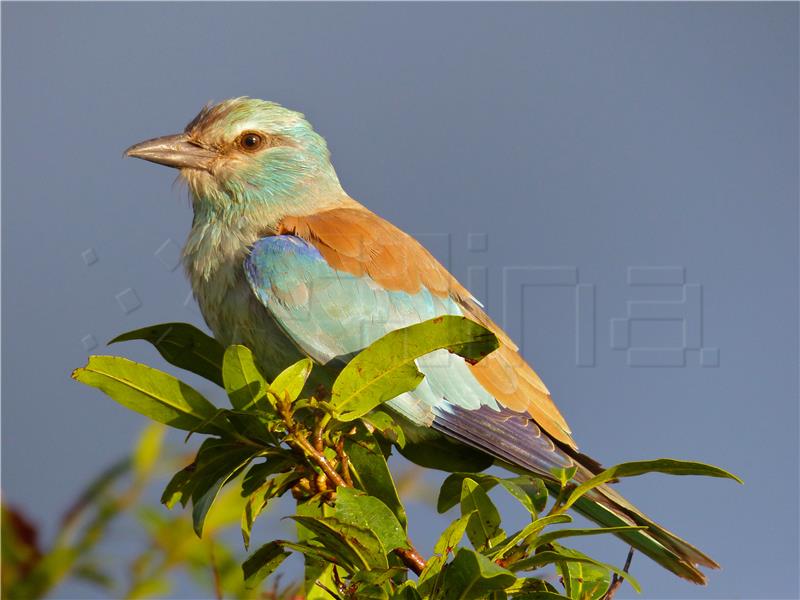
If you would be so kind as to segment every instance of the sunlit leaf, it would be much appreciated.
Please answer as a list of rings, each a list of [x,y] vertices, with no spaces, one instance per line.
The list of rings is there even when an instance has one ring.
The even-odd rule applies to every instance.
[[[549,532],[538,537],[535,546],[538,547],[546,545],[563,538],[568,537],[579,537],[618,533],[628,531],[644,530],[647,527],[633,526],[621,526],[619,527],[593,528],[579,529],[566,529]]]
[[[541,545],[534,536],[547,526],[553,524],[571,522],[572,518],[568,515],[551,515],[534,521],[525,526],[522,530],[497,543],[493,548],[485,553],[489,558],[496,559],[503,556],[513,548],[518,545],[524,543],[525,546],[534,547]]]
[[[238,345],[232,345],[225,350],[223,361],[222,372],[224,387],[233,407],[239,410],[246,410],[254,406],[258,398],[266,394],[269,384],[257,368],[255,364],[252,352],[244,346]]]
[[[423,600],[416,588],[416,583],[409,581],[403,584],[395,590],[392,600]]]
[[[341,521],[370,530],[380,541],[386,553],[398,548],[404,548],[408,546],[404,529],[394,514],[382,501],[377,498],[347,487],[338,487],[333,516]]]
[[[280,496],[293,486],[296,481],[300,478],[300,475],[294,472],[284,472],[276,475],[265,481],[260,487],[248,494],[242,513],[241,520],[241,530],[245,548],[249,548],[251,531],[254,522],[267,506],[270,500]]]
[[[361,418],[375,430],[379,432],[386,438],[395,443],[402,448],[406,444],[405,434],[401,426],[388,413],[378,410],[373,410]]]
[[[316,583],[318,582],[330,589],[336,589],[336,584],[333,575],[333,564],[341,563],[332,552],[320,547],[316,555],[307,551],[299,550],[304,556],[303,584],[306,600],[332,600],[330,595]],[[297,502],[296,513],[300,516],[320,518],[331,512],[332,509],[317,498],[313,498],[309,500]],[[298,543],[311,547],[315,536],[310,530],[297,523],[297,533]],[[324,552],[326,556],[319,556]]]
[[[509,569],[513,571],[529,571],[538,569],[549,564],[556,564],[562,562],[583,562],[607,569],[623,577],[637,592],[641,592],[641,588],[637,580],[628,573],[624,573],[621,569],[612,565],[598,561],[582,555],[557,551],[552,551],[546,550],[535,554],[509,565]]]
[[[577,600],[601,600],[611,584],[611,571],[607,568],[587,561],[570,561],[557,563],[556,568],[561,577],[567,591],[570,597]],[[562,554],[579,558],[589,559],[589,557],[577,551],[561,547],[558,551]]]
[[[535,517],[537,513],[543,509],[547,499],[547,491],[541,480],[522,476],[505,479],[490,475],[485,475],[473,473],[457,472],[447,477],[441,486],[437,503],[437,510],[444,513],[460,501],[462,483],[465,478],[471,478],[487,492],[499,484],[504,488],[515,498]]]
[[[407,522],[405,510],[399,497],[385,458],[375,438],[361,425],[355,435],[346,436],[344,446],[350,461],[352,475],[358,483],[360,488],[381,501],[390,508],[404,529]]]
[[[447,568],[444,575],[443,596],[444,600],[463,600],[483,597],[489,593],[495,591],[503,590],[515,583],[516,577],[513,573],[499,566],[484,556],[470,549],[460,548],[457,552],[453,561]]]
[[[465,514],[451,522],[434,545],[434,553],[442,555],[446,555],[454,550],[461,541],[467,527],[469,521],[475,513],[474,511]]]
[[[295,515],[291,518],[312,532],[321,545],[336,555],[340,560],[342,565],[352,571],[360,569],[383,568],[388,568],[385,552],[379,540],[369,529],[342,522],[332,517],[324,517],[318,518]]]
[[[478,551],[491,547],[493,540],[501,533],[500,526],[501,520],[498,510],[481,486],[469,477],[463,480],[461,496],[461,507],[462,515],[471,514],[466,527],[467,536]]]
[[[286,397],[293,402],[298,398],[304,387],[313,367],[313,361],[307,357],[290,366],[280,373],[273,381],[269,388],[270,392],[276,396],[282,399]]]
[[[197,428],[204,433],[215,433],[223,430],[222,421],[211,423],[217,413],[217,408],[194,389],[171,375],[125,358],[106,356],[90,356],[87,366],[75,370],[72,375],[74,379],[91,386],[96,387],[127,408],[149,417],[154,420],[179,429],[192,430]]]
[[[292,455],[288,453],[282,454],[276,452],[267,455],[265,461],[253,464],[244,476],[242,484],[242,496],[249,496],[264,484],[268,478],[276,474],[288,471],[296,465],[297,459]]]
[[[577,465],[570,467],[554,467],[550,469],[551,473],[559,480],[562,487],[566,486],[574,477],[578,469]]]
[[[334,383],[330,402],[334,409],[335,417],[342,421],[351,421],[365,414],[382,403],[416,387],[424,377],[413,362],[418,358],[436,350],[444,348],[471,360],[479,360],[497,348],[498,343],[494,334],[477,323],[463,317],[443,316],[388,333],[375,342],[349,362]]]
[[[419,595],[426,599],[440,598],[444,576],[444,571],[446,567],[446,562],[449,557],[445,554],[435,554],[427,560],[426,565],[419,577],[417,584],[417,588]]]
[[[650,473],[663,473],[673,475],[696,475],[732,479],[742,484],[740,478],[718,467],[702,463],[669,459],[657,459],[655,460],[623,463],[607,469],[576,487],[564,504],[563,509],[567,509],[583,495],[592,489],[616,478],[638,476]]]

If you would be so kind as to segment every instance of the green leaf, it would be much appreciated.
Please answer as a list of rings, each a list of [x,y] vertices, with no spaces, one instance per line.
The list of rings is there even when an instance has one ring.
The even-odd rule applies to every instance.
[[[525,546],[531,546],[538,545],[534,536],[540,531],[550,524],[571,522],[572,518],[568,515],[551,515],[534,521],[530,523],[520,531],[495,545],[496,546],[485,554],[490,558],[495,559],[500,558],[520,543],[525,542]]]
[[[424,377],[413,362],[418,358],[436,350],[445,348],[472,361],[479,360],[497,348],[498,344],[495,335],[481,325],[463,317],[443,316],[391,332],[382,337],[360,353],[347,364],[333,385],[331,401],[335,417],[341,421],[351,421],[362,416],[380,404],[416,387]]]
[[[515,585],[505,591],[512,594],[513,600],[573,600],[569,597],[558,593],[549,589],[542,589],[536,584],[546,585],[542,580],[532,579],[519,580],[524,584],[518,592]],[[530,589],[524,586],[531,581]]]
[[[623,463],[607,469],[576,487],[563,506],[563,511],[571,506],[582,496],[589,491],[615,478],[638,476],[644,474],[657,472],[673,475],[697,475],[732,479],[743,484],[740,478],[718,467],[702,463],[669,459],[657,459],[655,460]]]
[[[388,413],[379,410],[375,410],[362,417],[362,420],[367,423],[375,430],[379,431],[384,437],[393,442],[402,448],[406,444],[405,433],[402,428]]]
[[[189,465],[175,474],[168,483],[161,497],[161,501],[167,508],[172,509],[178,501],[185,507],[191,497],[191,493],[194,483],[193,476],[196,469],[196,463],[194,462]]]
[[[101,390],[123,406],[157,421],[179,429],[190,430],[196,429],[205,433],[218,433],[225,425],[221,422],[211,424],[208,420],[214,418],[218,409],[198,392],[171,375],[125,358],[108,356],[90,356],[87,365],[74,371],[72,377],[78,381]]]
[[[516,478],[499,479],[498,482],[504,488],[523,505],[534,518],[545,508],[548,497],[547,489],[541,479],[538,479],[525,476],[514,477]]]
[[[434,547],[434,553],[445,556],[454,550],[461,541],[465,532],[469,520],[476,512],[469,512],[451,522],[438,539]]]
[[[251,446],[243,446],[237,443],[215,438],[211,438],[204,441],[199,450],[196,461],[196,467],[191,477],[191,496],[193,508],[192,514],[194,530],[198,537],[202,536],[203,526],[207,513],[222,486],[234,477],[261,451]]]
[[[284,437],[282,427],[283,422],[277,413],[273,411],[271,407],[264,402],[259,403],[269,411],[252,408],[246,411],[232,410],[223,411],[224,417],[230,425],[230,428],[242,437],[264,446],[278,446]],[[275,430],[280,430],[282,435],[276,435]]]
[[[244,476],[242,483],[242,497],[249,496],[262,486],[266,482],[268,478],[278,473],[286,472],[290,470],[297,464],[297,460],[293,455],[288,452],[277,452],[267,454],[265,462],[253,464]]]
[[[370,496],[352,488],[338,487],[333,516],[341,521],[370,530],[380,541],[386,553],[398,548],[407,548],[408,546],[404,529],[392,511],[378,498]]]
[[[391,598],[393,600],[423,600],[416,588],[416,585],[411,581],[407,581],[397,588]]]
[[[619,533],[627,531],[646,530],[648,527],[634,526],[621,526],[617,527],[596,528],[576,529],[566,529],[553,531],[542,535],[538,537],[534,547],[540,547],[551,543],[558,539],[569,537],[577,537]]]
[[[399,453],[410,461],[422,467],[441,470],[449,472],[469,471],[472,476],[492,465],[495,460],[486,453],[449,439],[439,434],[435,434],[424,439],[412,439],[407,435],[405,445],[398,448]],[[452,506],[457,505],[460,492],[460,483],[458,484]]]
[[[490,490],[497,484],[498,480],[496,476],[464,472],[454,472],[445,479],[440,488],[437,504],[437,510],[442,514],[460,502],[464,480],[468,478],[479,484],[486,491]]]
[[[575,475],[577,471],[577,465],[572,467],[567,468],[559,467],[555,467],[551,468],[551,473],[560,481],[561,487],[565,486],[572,480]]]
[[[234,408],[240,410],[246,410],[254,406],[258,398],[264,395],[269,387],[268,383],[256,366],[254,360],[252,352],[246,347],[241,345],[232,345],[226,349],[223,359],[222,372],[224,387]]]
[[[322,517],[318,518],[296,515],[291,518],[313,533],[317,541],[329,551],[334,553],[339,559],[339,563],[352,572],[361,569],[388,568],[388,564],[383,546],[375,535],[368,528],[356,526],[331,517]]]
[[[214,339],[193,326],[185,323],[165,323],[139,329],[122,334],[111,340],[109,344],[125,341],[136,340],[144,340],[153,344],[162,357],[171,364],[199,375],[223,387],[222,370],[224,348]]]
[[[262,546],[243,562],[242,567],[246,588],[252,589],[256,587],[267,577],[288,557],[290,553],[285,551],[279,543],[275,542],[271,542]]]
[[[281,399],[288,397],[291,402],[294,402],[300,395],[311,372],[313,365],[313,361],[309,358],[305,358],[288,367],[277,376],[269,387],[269,391]]]
[[[445,600],[469,600],[482,597],[491,592],[504,590],[515,583],[516,579],[515,575],[484,556],[472,550],[465,548],[460,548],[456,554],[454,559],[445,572],[443,590]]]
[[[359,426],[355,435],[345,436],[344,448],[350,462],[352,475],[360,487],[369,494],[377,498],[390,508],[404,529],[408,523],[404,507],[399,497],[385,458],[377,441],[363,426]]]
[[[417,584],[417,588],[419,595],[426,599],[439,599],[444,577],[444,573],[448,556],[444,554],[439,555],[435,554],[427,560],[426,565],[419,577]]]
[[[279,497],[293,486],[300,477],[298,473],[292,471],[279,474],[267,480],[255,490],[248,495],[249,496],[242,512],[240,523],[243,540],[245,548],[249,548],[251,531],[253,523],[266,507],[271,499]]]
[[[538,546],[536,534],[549,525],[556,523],[571,523],[573,518],[568,515],[550,515],[529,523],[518,532],[497,543],[492,549],[485,553],[490,559],[495,560],[503,556],[510,550],[519,544],[523,543],[526,548],[532,548]]]
[[[570,600],[569,598],[557,593],[557,589],[549,583],[541,579],[533,577],[534,578],[523,578],[517,579],[516,583],[505,590],[507,594],[512,594],[514,600],[522,599],[529,600]],[[535,594],[545,594],[540,597]]]
[[[557,563],[556,568],[562,579],[570,597],[576,600],[601,600],[611,584],[611,571],[604,567],[588,562],[569,561]],[[559,551],[569,556],[587,559],[590,558],[579,552],[562,547]]]
[[[473,473],[458,472],[448,476],[441,486],[437,503],[437,510],[441,513],[445,512],[460,501],[460,497],[463,480],[468,477],[474,480],[487,492],[499,484],[512,496],[520,502],[525,509],[535,517],[544,507],[547,501],[547,490],[541,480],[523,476],[505,479],[490,475],[481,475]]]
[[[336,556],[326,549],[321,550],[328,553],[327,557],[319,556],[320,551],[316,551],[316,556],[309,550],[297,549],[304,555],[303,588],[307,600],[332,600],[328,592],[316,585],[318,581],[330,589],[336,589],[336,584],[333,574],[333,566],[337,563]],[[296,511],[297,515],[308,517],[323,517],[332,509],[317,498],[307,500],[297,502]],[[310,548],[314,537],[312,532],[298,523],[296,527],[298,542]]]
[[[351,584],[358,584],[367,583],[375,585],[381,585],[395,580],[398,578],[405,578],[408,569],[404,566],[402,567],[390,567],[386,569],[378,569],[367,571],[360,571],[354,574],[349,580]]]
[[[495,539],[501,532],[500,528],[501,518],[497,509],[481,486],[469,477],[463,480],[461,496],[461,506],[462,516],[473,513],[468,520],[466,529],[467,535],[475,548],[480,551],[490,547]]]
[[[631,575],[612,565],[595,560],[573,551],[569,553],[560,550],[571,550],[559,547],[559,551],[542,551],[509,565],[509,567],[513,572],[536,570],[548,564],[557,564],[561,562],[581,562],[593,565],[607,569],[624,577],[634,590],[640,593],[641,588],[637,580]]]
[[[336,553],[317,543],[311,543],[295,542],[284,540],[277,540],[281,545],[302,554],[306,560],[318,561],[322,563],[328,563],[331,565],[342,565],[342,561]],[[307,579],[312,583],[318,579],[315,577]]]
[[[348,584],[355,590],[353,597],[366,600],[389,600],[392,589],[392,582],[399,578],[405,578],[408,569],[404,567],[391,567],[387,569],[374,569],[368,571],[364,570],[356,572],[349,580]]]

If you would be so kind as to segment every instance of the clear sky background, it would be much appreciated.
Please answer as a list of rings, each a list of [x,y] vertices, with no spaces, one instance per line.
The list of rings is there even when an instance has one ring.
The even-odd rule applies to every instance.
[[[797,598],[798,592],[798,4],[313,4],[4,3],[2,9],[2,489],[5,498],[19,505],[51,535],[60,511],[96,471],[127,451],[145,420],[69,379],[69,373],[115,334],[147,324],[180,320],[203,324],[176,258],[192,219],[186,192],[168,169],[121,157],[124,148],[147,137],[178,132],[207,101],[242,95],[271,99],[304,112],[329,142],[341,181],[352,196],[419,238],[485,301],[491,314],[507,327],[550,388],[584,450],[606,463],[665,456],[716,463],[744,477],[744,488],[728,481],[654,476],[625,482],[621,489],[647,512],[706,550],[725,567],[703,589],[681,582],[640,557],[633,566],[649,598]],[[412,515],[412,533],[425,552],[446,519],[421,508]],[[109,559],[126,555],[138,532],[121,526],[106,549]],[[155,352],[142,343],[110,349],[163,367]],[[622,563],[625,547],[611,540],[596,546],[605,559]],[[56,592],[59,599],[97,595],[90,589],[72,585]],[[197,591],[183,582],[178,595],[191,598]]]

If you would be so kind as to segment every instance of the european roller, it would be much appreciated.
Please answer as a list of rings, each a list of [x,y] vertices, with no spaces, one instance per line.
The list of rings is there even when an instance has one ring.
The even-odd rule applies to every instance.
[[[418,433],[441,435],[484,452],[508,467],[553,480],[552,469],[577,467],[575,478],[583,482],[601,469],[597,462],[579,452],[570,430],[541,379],[519,354],[517,346],[487,315],[478,301],[417,241],[346,194],[331,163],[326,142],[299,113],[267,101],[239,97],[203,109],[180,134],[149,140],[128,148],[126,155],[177,168],[190,189],[194,218],[183,252],[184,264],[203,317],[217,340],[224,345],[243,344],[252,349],[266,376],[271,377],[306,355],[321,365],[318,377],[336,373],[355,353],[392,330],[443,315],[466,316],[495,332],[500,347],[475,365],[443,350],[417,360],[425,379],[415,390],[387,402],[396,417]],[[627,531],[619,536],[675,574],[699,584],[706,581],[699,567],[719,567],[710,557],[649,519],[606,484],[581,499],[574,508],[602,526],[640,525],[647,529]]]

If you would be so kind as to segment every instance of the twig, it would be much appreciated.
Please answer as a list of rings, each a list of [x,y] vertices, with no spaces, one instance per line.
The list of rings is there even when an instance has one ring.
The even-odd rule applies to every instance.
[[[322,434],[324,424],[321,418],[318,415],[315,420],[315,425],[313,433],[313,444],[316,450],[321,453],[324,451],[324,447],[323,443]]]
[[[604,595],[601,600],[612,600],[616,592],[622,584],[625,577],[614,573],[610,587]],[[632,546],[629,550],[623,569],[623,573],[627,573],[630,568],[634,552],[634,548]]]
[[[333,598],[336,600],[340,600],[340,596],[326,586],[320,582],[315,580],[314,584],[326,592]]]
[[[348,486],[353,487],[353,482],[350,474],[349,463],[349,459],[344,450],[344,436],[341,436],[337,442],[335,447],[337,455],[339,459],[341,467],[341,472],[344,479]]]
[[[336,471],[324,455],[316,450],[308,441],[307,439],[295,431],[292,435],[293,439],[287,442],[305,454],[312,459],[323,472],[329,480],[337,486],[347,486],[345,481]]]
[[[279,412],[284,421],[291,439],[287,439],[287,443],[297,450],[311,458],[324,473],[336,486],[345,485],[344,479],[338,474],[322,452],[317,450],[307,439],[304,435],[300,433],[297,426],[292,417],[290,403],[279,405]]]

